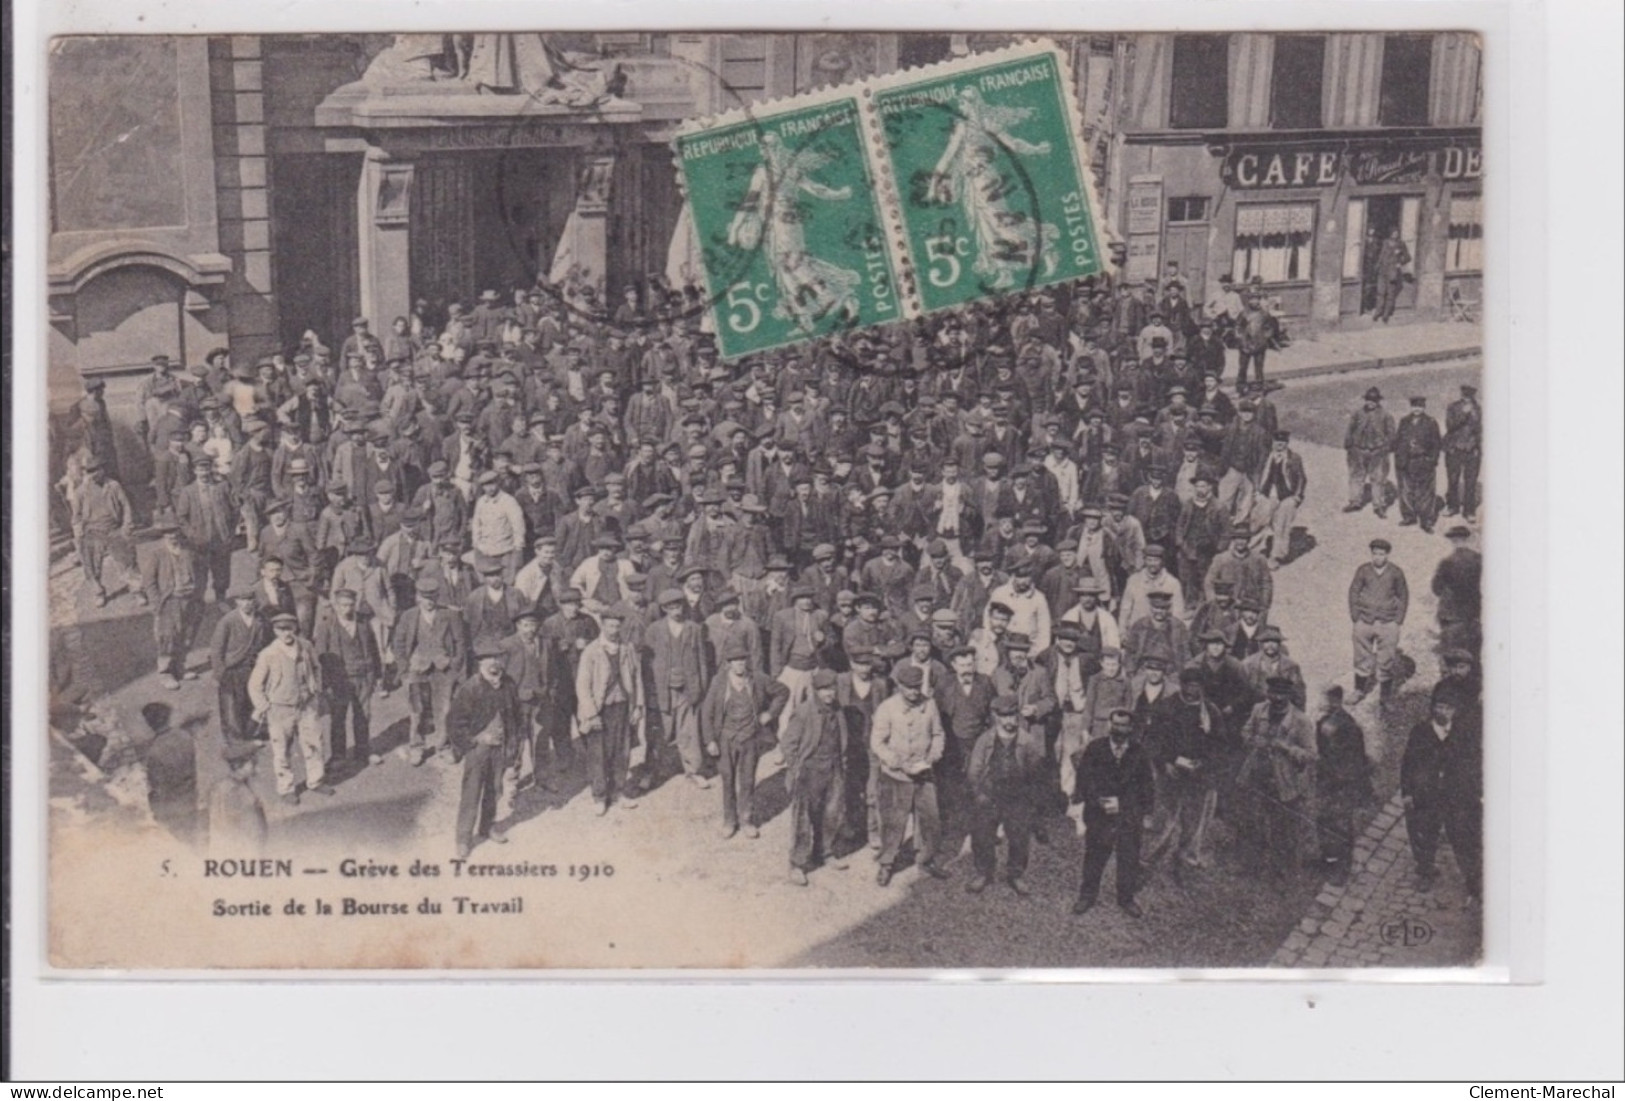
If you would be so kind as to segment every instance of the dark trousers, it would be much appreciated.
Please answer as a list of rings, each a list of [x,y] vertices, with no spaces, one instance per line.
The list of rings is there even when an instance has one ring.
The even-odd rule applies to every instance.
[[[915,818],[918,864],[927,864],[935,859],[940,839],[941,825],[936,781],[929,774],[923,779],[899,780],[881,771],[877,777],[877,808],[880,821],[882,844],[879,860],[881,867],[895,867],[903,842],[910,816]]]
[[[594,800],[601,803],[610,803],[615,794],[622,791],[627,780],[631,737],[628,706],[625,702],[606,706],[600,714],[601,728],[582,736],[589,782]]]
[[[1207,572],[1215,555],[1209,554],[1194,554],[1181,552],[1178,557],[1180,567],[1178,576],[1183,586],[1183,598],[1188,609],[1198,607],[1204,600],[1204,585]]]
[[[178,678],[185,672],[186,659],[192,646],[201,612],[200,604],[195,596],[180,597],[172,596],[158,601],[154,614],[154,632],[160,672],[166,672]]]
[[[1238,388],[1247,380],[1250,364],[1254,369],[1256,380],[1260,383],[1264,381],[1264,363],[1268,349],[1262,349],[1252,352],[1239,350],[1239,363],[1236,384]]]
[[[1436,464],[1431,462],[1408,462],[1400,465],[1398,472],[1400,480],[1400,496],[1399,501],[1402,518],[1407,520],[1416,519],[1425,529],[1431,529],[1437,519],[1438,501],[1436,490]]]
[[[1379,299],[1374,316],[1375,320],[1386,321],[1392,317],[1397,304],[1397,298],[1403,283],[1400,277],[1384,279],[1379,279]]]
[[[1434,872],[1438,843],[1441,832],[1447,837],[1468,888],[1476,896],[1480,895],[1482,867],[1482,808],[1475,802],[1469,806],[1452,806],[1436,798],[1417,799],[1406,813],[1406,825],[1418,871],[1430,875]]]
[[[725,738],[719,744],[720,753],[718,763],[722,790],[724,826],[737,829],[742,823],[755,825],[753,805],[757,770],[761,749],[759,740],[754,737],[738,741],[731,741]]]
[[[572,755],[572,718],[575,712],[575,700],[573,696],[551,698],[543,696],[538,705],[538,719],[541,729],[537,747],[540,751],[543,741],[551,743],[556,758],[565,761],[570,760]]]
[[[253,707],[246,688],[254,665],[252,660],[244,665],[225,669],[219,678],[218,691],[218,715],[222,738],[229,740],[246,740],[254,735],[254,724],[251,717]]]
[[[827,762],[808,762],[799,767],[791,787],[791,805],[793,836],[790,863],[795,868],[810,870],[830,857],[834,841],[840,832],[844,813],[844,794],[838,762],[832,760]]]
[[[329,685],[330,718],[330,752],[336,758],[345,752],[347,732],[354,732],[349,744],[355,756],[365,756],[370,740],[370,716],[375,685],[369,677],[346,675],[335,679],[335,683]]]
[[[105,533],[86,529],[80,538],[78,548],[85,574],[97,592],[105,592],[105,587],[102,577],[105,561],[111,557],[124,570],[126,587],[139,587],[139,574],[134,548],[129,539],[120,532]]]
[[[1304,818],[1302,800],[1282,800],[1268,788],[1254,784],[1246,786],[1242,793],[1243,820],[1240,831],[1243,843],[1243,857],[1245,865],[1253,869],[1261,868],[1284,875],[1295,874],[1301,825]]]
[[[1481,458],[1478,452],[1456,452],[1447,450],[1444,455],[1447,478],[1446,505],[1451,510],[1460,512],[1470,518],[1476,515],[1479,501],[1479,473]]]
[[[456,828],[456,838],[459,849],[471,849],[476,839],[487,835],[495,821],[497,803],[506,756],[502,747],[475,743],[464,756],[461,791]]]
[[[990,879],[995,875],[997,861],[997,835],[999,827],[1003,826],[1008,847],[1006,866],[1007,877],[1013,879],[1023,875],[1028,865],[1032,827],[1035,815],[1032,795],[1008,796],[1000,798],[977,799],[972,807],[970,832],[974,865],[978,874]]]
[[[1316,817],[1316,828],[1320,855],[1323,861],[1348,867],[1352,862],[1355,828],[1355,812],[1359,802],[1356,797],[1335,792],[1321,792]]]
[[[1138,890],[1141,876],[1140,853],[1143,832],[1140,814],[1121,811],[1117,814],[1091,813],[1086,816],[1085,848],[1079,898],[1091,902],[1098,899],[1101,882],[1107,864],[1115,852],[1117,860],[1116,885],[1117,900],[1121,905],[1133,901]]]
[[[231,579],[232,545],[230,541],[218,543],[202,543],[196,548],[201,574],[206,574],[208,580],[212,585],[217,602],[222,604],[226,601]],[[199,576],[200,593],[205,582],[204,578]]]

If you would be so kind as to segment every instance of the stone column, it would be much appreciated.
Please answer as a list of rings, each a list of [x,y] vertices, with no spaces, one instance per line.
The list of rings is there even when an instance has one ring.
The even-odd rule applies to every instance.
[[[410,275],[410,209],[412,198],[413,164],[397,160],[381,149],[373,147],[366,152],[358,190],[359,281],[361,314],[369,319],[373,333],[387,332],[393,317],[409,315],[411,304]]]

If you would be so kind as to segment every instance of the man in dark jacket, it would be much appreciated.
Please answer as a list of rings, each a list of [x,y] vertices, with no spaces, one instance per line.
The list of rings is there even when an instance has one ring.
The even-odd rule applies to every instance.
[[[497,844],[507,843],[506,834],[496,826],[496,811],[504,772],[519,755],[524,729],[517,687],[504,670],[505,653],[500,639],[487,636],[473,646],[479,670],[458,688],[445,719],[452,744],[464,763],[456,830],[457,860],[466,860],[477,840],[485,837]]]
[[[760,835],[755,818],[754,797],[757,768],[764,737],[790,701],[790,689],[775,680],[749,669],[749,653],[743,643],[735,640],[721,655],[724,669],[712,680],[700,710],[700,728],[708,752],[719,758],[719,770],[723,793],[723,837],[730,838],[742,829],[751,840]]]
[[[1400,493],[1401,526],[1420,524],[1424,532],[1432,532],[1437,517],[1439,501],[1436,490],[1438,461],[1442,452],[1442,438],[1438,423],[1427,413],[1425,396],[1410,398],[1411,410],[1398,424],[1394,440],[1394,453]]]
[[[1467,894],[1481,898],[1483,789],[1481,733],[1474,723],[1461,721],[1467,703],[1460,689],[1451,689],[1435,692],[1428,718],[1411,728],[1401,762],[1400,785],[1420,890],[1431,890],[1436,880],[1435,860],[1441,831],[1448,839],[1464,877]]]
[[[1144,820],[1154,806],[1154,781],[1150,757],[1143,745],[1133,738],[1133,713],[1124,707],[1112,712],[1108,737],[1096,739],[1076,755],[1077,787],[1073,799],[1084,806],[1085,848],[1079,895],[1071,910],[1076,916],[1086,913],[1097,904],[1101,880],[1107,863],[1115,853],[1117,859],[1116,888],[1118,906],[1132,918],[1144,917],[1135,897],[1140,884],[1140,851]]]
[[[1156,767],[1157,807],[1161,822],[1150,851],[1153,864],[1170,848],[1177,845],[1171,873],[1176,884],[1182,884],[1187,870],[1199,867],[1206,861],[1202,850],[1205,831],[1216,805],[1215,792],[1230,751],[1228,728],[1217,708],[1206,698],[1204,673],[1199,666],[1188,666],[1180,671],[1178,694],[1166,693],[1140,717],[1144,744]]]
[[[1034,822],[1038,814],[1045,753],[1041,738],[1024,729],[1019,698],[1005,694],[992,703],[993,726],[980,734],[970,753],[966,775],[973,802],[970,833],[976,874],[967,885],[967,892],[979,895],[995,876],[997,835],[1002,826],[1008,845],[1005,876],[1013,891],[1022,898],[1031,893],[1023,878],[1028,862]]]
[[[1465,525],[1456,525],[1446,533],[1453,550],[1437,565],[1432,581],[1432,590],[1438,598],[1437,613],[1441,650],[1460,648],[1476,654],[1480,644],[1482,555],[1467,545],[1473,534]]]
[[[1316,769],[1317,814],[1316,821],[1321,861],[1332,885],[1341,886],[1348,882],[1353,851],[1356,811],[1372,800],[1371,767],[1366,751],[1364,734],[1357,722],[1343,707],[1344,694],[1341,685],[1331,685],[1325,690],[1323,711],[1316,724],[1318,759]]]
[[[1462,385],[1460,399],[1447,406],[1443,446],[1447,480],[1446,515],[1455,515],[1458,511],[1470,521],[1476,516],[1479,496],[1478,482],[1482,443],[1482,413],[1477,398],[1477,388],[1471,385]]]
[[[780,748],[786,762],[793,828],[789,878],[794,885],[806,886],[808,872],[823,864],[842,871],[849,865],[835,854],[833,846],[842,832],[845,801],[842,764],[851,738],[845,713],[837,699],[837,673],[821,668],[812,675],[812,696],[795,710],[787,724]]]

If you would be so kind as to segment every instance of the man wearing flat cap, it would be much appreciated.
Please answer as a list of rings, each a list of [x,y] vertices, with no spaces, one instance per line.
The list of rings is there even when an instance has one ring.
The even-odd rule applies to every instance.
[[[787,686],[749,668],[749,651],[741,641],[734,640],[721,651],[722,670],[712,679],[701,706],[700,727],[707,751],[717,756],[722,790],[723,838],[732,838],[742,827],[747,838],[759,837],[754,804],[756,777],[762,746],[770,729],[777,725],[791,698]]]
[[[1478,481],[1482,447],[1482,411],[1479,404],[1477,387],[1470,385],[1461,385],[1459,399],[1447,406],[1443,444],[1447,485],[1445,516],[1453,516],[1459,513],[1469,521],[1476,517],[1479,497]]]
[[[1482,555],[1470,545],[1472,531],[1464,525],[1456,524],[1446,531],[1452,550],[1436,567],[1431,587],[1438,600],[1437,613],[1441,650],[1459,649],[1475,654],[1481,645],[1481,589]]]
[[[709,687],[711,672],[704,625],[687,616],[687,602],[681,588],[662,589],[657,598],[663,619],[651,624],[642,639],[651,661],[653,703],[660,727],[659,743],[668,755],[674,753],[683,776],[700,788],[710,788],[710,781],[703,774],[705,759],[698,714]]]
[[[178,524],[166,517],[154,524],[161,541],[141,563],[141,591],[153,609],[153,625],[159,682],[167,689],[177,689],[181,679],[194,679],[196,674],[186,671],[186,661],[201,617],[203,588],[205,576],[197,555],[185,542]]]
[[[460,611],[443,603],[440,582],[428,575],[416,583],[415,605],[402,613],[396,624],[391,647],[397,662],[405,669],[405,683],[412,720],[405,756],[416,767],[431,755],[447,749],[446,715],[454,687],[466,670],[468,644]]]
[[[645,726],[645,701],[641,655],[625,637],[625,629],[637,613],[628,604],[618,603],[603,609],[599,616],[600,634],[582,650],[575,681],[577,727],[581,735],[592,795],[599,815],[605,815],[615,801],[628,810],[638,806],[630,774],[634,743]]]
[[[1351,415],[1345,434],[1344,445],[1348,467],[1349,496],[1343,512],[1359,512],[1367,502],[1373,503],[1378,518],[1386,516],[1390,502],[1387,489],[1389,456],[1393,453],[1397,428],[1393,416],[1382,407],[1383,395],[1374,385],[1365,392],[1362,407]]]
[[[937,863],[941,824],[935,768],[945,752],[945,736],[935,703],[925,695],[923,672],[916,666],[906,665],[896,670],[897,693],[883,701],[873,714],[869,745],[879,769],[875,784],[882,843],[876,882],[886,887],[894,876],[910,817],[916,825],[917,863],[927,875],[941,880],[950,874]]]
[[[325,689],[319,657],[312,642],[299,636],[297,616],[281,612],[271,620],[273,638],[259,653],[248,682],[252,722],[264,724],[271,745],[276,788],[284,803],[299,805],[298,783],[292,761],[295,739],[303,763],[305,790],[326,795],[335,793],[325,781],[329,742],[320,717],[326,708]]]
[[[472,644],[477,670],[458,686],[447,715],[450,743],[463,766],[456,830],[456,860],[466,860],[479,840],[487,839],[497,844],[507,843],[507,836],[497,823],[504,779],[519,760],[527,730],[515,681],[505,671],[507,654],[501,639],[484,635]]]
[[[1021,701],[1014,696],[1002,695],[992,703],[993,723],[979,735],[970,752],[965,774],[973,803],[970,828],[975,874],[966,887],[968,893],[980,894],[996,876],[998,833],[1002,827],[1008,844],[1004,878],[1019,897],[1031,894],[1024,880],[1035,823],[1040,813],[1045,756],[1043,743],[1023,729]]]
[[[1390,701],[1396,689],[1397,656],[1401,628],[1408,613],[1409,591],[1405,572],[1388,558],[1393,547],[1388,540],[1378,538],[1370,542],[1370,559],[1356,569],[1348,594],[1354,652],[1355,692],[1349,703],[1355,705],[1362,701],[1374,686],[1379,688],[1381,702]]]
[[[252,706],[247,689],[248,680],[260,652],[271,639],[269,625],[258,614],[256,588],[252,583],[242,582],[233,586],[227,594],[232,606],[217,619],[210,641],[210,666],[216,682],[218,698],[218,718],[222,737],[227,743],[254,738],[254,725],[251,719]]]
[[[1292,703],[1296,686],[1290,677],[1274,676],[1266,681],[1266,698],[1255,706],[1241,730],[1242,759],[1236,778],[1242,813],[1239,832],[1244,866],[1252,875],[1262,873],[1273,879],[1290,880],[1296,876],[1308,824],[1312,822],[1309,812],[1315,788],[1318,742],[1313,723]]]
[[[842,871],[849,865],[833,847],[844,832],[844,764],[852,736],[844,709],[839,705],[836,672],[821,668],[813,674],[812,696],[794,710],[785,728],[781,750],[786,763],[793,831],[789,878],[794,885],[806,886],[808,873],[823,864]]]
[[[774,614],[771,622],[768,652],[770,674],[787,688],[789,695],[789,707],[793,709],[806,700],[811,691],[811,674],[821,663],[821,657],[829,641],[827,613],[816,607],[812,587],[799,584],[790,589],[790,606]],[[788,721],[787,717],[780,720],[780,729]]]
[[[1424,532],[1432,532],[1438,514],[1437,469],[1443,446],[1439,425],[1427,411],[1425,397],[1417,396],[1410,399],[1410,411],[1397,425],[1394,443],[1394,457],[1400,493],[1401,526],[1420,525]]]
[[[105,463],[93,453],[83,462],[84,478],[72,500],[72,525],[81,564],[92,591],[94,604],[101,608],[108,598],[102,573],[107,559],[112,558],[122,569],[124,582],[132,585],[139,577],[135,548],[130,539],[134,524],[134,514],[124,488],[109,474]]]

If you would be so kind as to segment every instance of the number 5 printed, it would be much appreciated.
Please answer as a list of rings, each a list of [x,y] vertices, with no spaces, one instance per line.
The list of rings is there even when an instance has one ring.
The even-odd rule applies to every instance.
[[[730,328],[736,333],[745,334],[755,331],[762,319],[761,309],[752,298],[753,288],[747,281],[733,285],[729,290],[726,301],[730,309],[727,320]],[[765,301],[771,289],[765,284],[757,284],[754,288],[755,298]]]
[[[932,285],[941,288],[951,287],[957,283],[962,273],[962,266],[959,259],[968,249],[968,240],[948,234],[926,238],[925,243],[928,260],[927,276]]]

